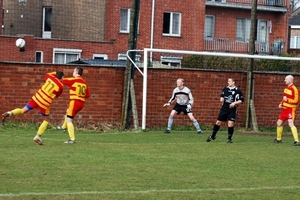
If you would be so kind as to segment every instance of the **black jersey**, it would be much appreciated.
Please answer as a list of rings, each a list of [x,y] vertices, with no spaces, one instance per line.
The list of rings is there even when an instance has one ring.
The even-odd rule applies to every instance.
[[[242,93],[236,86],[232,87],[227,86],[227,87],[224,88],[221,94],[221,98],[222,96],[224,99],[223,105],[221,105],[225,108],[229,108],[229,106],[230,104],[239,100],[242,100],[240,101],[244,102],[244,98]]]

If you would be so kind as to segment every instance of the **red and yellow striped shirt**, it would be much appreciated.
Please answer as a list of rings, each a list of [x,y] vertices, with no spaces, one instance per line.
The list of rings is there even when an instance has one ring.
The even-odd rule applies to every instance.
[[[297,106],[299,102],[299,96],[297,87],[294,85],[290,85],[292,86],[287,86],[285,87],[283,96],[286,96],[287,98],[287,100],[286,101],[282,101],[281,103],[283,107],[287,107],[292,108],[298,107]]]
[[[69,94],[70,95],[69,98],[71,100],[76,100],[85,101],[87,97],[88,99],[90,96],[90,91],[88,87],[86,82],[85,82],[81,76],[77,76],[79,77],[65,78],[64,78],[62,82],[66,85],[70,87]]]
[[[61,81],[57,78],[56,77],[56,72],[50,72],[52,73],[47,73],[45,77],[45,82],[42,86],[36,93],[32,98],[40,107],[45,109],[49,108],[54,98],[60,96],[63,90],[63,85]]]

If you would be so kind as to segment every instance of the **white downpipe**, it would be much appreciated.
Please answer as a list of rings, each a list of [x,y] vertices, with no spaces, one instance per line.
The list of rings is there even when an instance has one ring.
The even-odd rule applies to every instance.
[[[150,49],[154,48],[153,47],[154,33],[154,23],[155,7],[155,0],[152,0],[152,7],[151,22],[151,29],[150,44]],[[150,62],[152,62],[152,56],[153,52],[150,52]]]

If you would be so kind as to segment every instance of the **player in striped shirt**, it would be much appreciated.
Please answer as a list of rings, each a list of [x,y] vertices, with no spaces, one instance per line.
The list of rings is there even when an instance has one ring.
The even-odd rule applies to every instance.
[[[83,109],[86,99],[90,97],[90,91],[88,86],[84,79],[82,78],[83,72],[83,68],[81,67],[76,67],[73,72],[73,77],[71,78],[64,78],[62,82],[63,82],[64,85],[69,86],[69,105],[67,111],[63,128],[67,128],[70,139],[65,142],[66,143],[71,144],[75,143],[75,132],[73,123],[73,119],[78,112]]]
[[[164,107],[169,106],[170,106],[172,102],[176,101],[176,105],[173,108],[169,116],[167,130],[166,128],[165,133],[170,133],[172,125],[174,120],[174,116],[175,114],[179,114],[182,112],[189,117],[193,124],[197,130],[197,132],[201,135],[202,131],[199,124],[195,118],[194,117],[191,109],[194,102],[194,99],[190,90],[190,89],[184,86],[184,79],[180,78],[176,81],[177,86],[173,91],[172,96],[168,103],[164,104]]]
[[[299,101],[299,95],[297,87],[294,84],[294,78],[292,75],[288,75],[289,76],[286,76],[284,82],[285,80],[286,87],[285,87],[282,100],[278,106],[281,110],[277,123],[277,138],[272,142],[277,143],[282,143],[283,123],[288,120],[288,124],[292,132],[294,139],[294,146],[300,146],[297,129],[294,124],[295,116],[296,116],[296,112]]]
[[[25,113],[35,108],[39,109],[43,117],[43,121],[41,125],[40,125],[36,135],[33,140],[39,145],[43,145],[41,137],[44,132],[46,129],[49,122],[48,121],[49,116],[50,112],[50,106],[53,100],[61,95],[61,94],[63,90],[63,85],[61,81],[63,77],[64,73],[62,71],[59,71],[55,72],[47,73],[45,77],[45,82],[39,90],[33,95],[31,100],[21,109],[22,108],[17,108],[11,111],[10,111],[3,113],[1,117],[3,121],[8,117],[14,115],[20,115]]]

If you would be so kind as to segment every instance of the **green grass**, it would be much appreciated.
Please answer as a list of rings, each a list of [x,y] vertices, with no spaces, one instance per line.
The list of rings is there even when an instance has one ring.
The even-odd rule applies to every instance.
[[[299,172],[299,156],[300,147],[292,146],[293,140],[290,133],[285,133],[282,144],[274,144],[270,142],[275,138],[275,133],[251,133],[237,132],[233,138],[234,144],[226,144],[226,131],[218,132],[217,139],[209,143],[205,141],[211,131],[206,131],[199,136],[195,131],[173,131],[169,134],[164,134],[160,131],[134,132],[125,132],[115,131],[104,133],[89,131],[76,131],[77,144],[64,144],[63,142],[68,139],[68,134],[49,128],[42,137],[44,145],[40,146],[32,141],[37,128],[33,126],[0,126],[0,199],[133,199],[241,199],[292,199],[297,198],[300,187]]]

